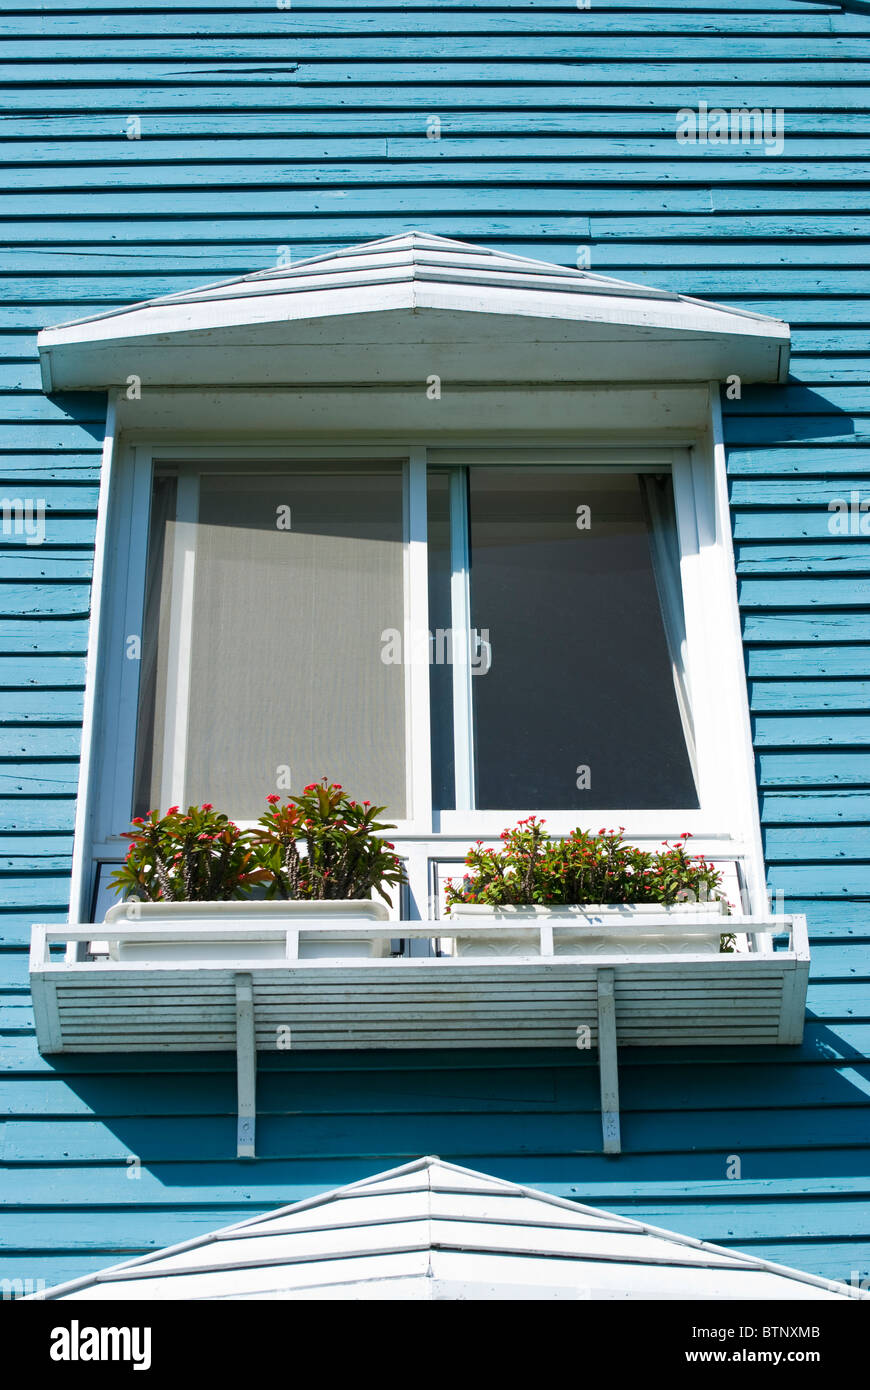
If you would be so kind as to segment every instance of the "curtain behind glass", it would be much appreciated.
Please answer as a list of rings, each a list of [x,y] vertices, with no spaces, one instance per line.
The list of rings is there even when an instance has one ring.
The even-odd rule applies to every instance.
[[[453,631],[451,611],[451,540],[449,475],[445,472],[430,471],[428,475],[427,519],[428,523],[428,587],[431,642],[430,655],[430,721],[433,806],[438,809],[453,807],[455,799],[454,734],[453,715]]]
[[[386,804],[394,817],[406,814],[404,665],[384,661],[384,631],[403,628],[403,507],[401,470],[342,474],[326,470],[265,475],[201,475],[197,525],[192,630],[181,657],[190,661],[190,698],[182,802],[210,801],[238,819],[252,819],[264,811],[266,794],[278,790],[297,792],[323,775],[342,784],[353,798]],[[154,764],[158,774],[163,754],[155,735]]]
[[[680,556],[672,482],[669,475],[640,474],[640,481],[646,509],[650,549],[672,670],[675,691],[694,777],[697,785],[697,767],[695,743],[687,669],[687,644],[680,572]]]
[[[175,478],[156,476],[153,483],[149,533],[149,544],[140,664],[139,707],[137,730],[134,782],[134,816],[145,816],[151,809],[159,807],[161,792],[161,753],[155,762],[155,750],[162,750],[163,743],[166,693],[166,661],[171,591],[171,562],[174,536],[177,483]]]

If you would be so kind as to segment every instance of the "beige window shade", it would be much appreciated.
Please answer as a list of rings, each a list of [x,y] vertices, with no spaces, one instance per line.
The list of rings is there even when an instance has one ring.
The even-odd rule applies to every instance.
[[[239,819],[253,819],[265,809],[265,796],[289,780],[293,793],[323,775],[342,783],[352,796],[386,804],[394,817],[406,811],[404,667],[382,661],[384,630],[404,628],[402,470],[386,467],[362,472],[323,468],[254,475],[201,474],[196,519],[166,518],[162,540],[152,532],[152,573],[144,639],[136,797],[136,807],[209,801]],[[160,689],[165,684],[167,717],[160,714]],[[160,602],[153,596],[160,568]]]

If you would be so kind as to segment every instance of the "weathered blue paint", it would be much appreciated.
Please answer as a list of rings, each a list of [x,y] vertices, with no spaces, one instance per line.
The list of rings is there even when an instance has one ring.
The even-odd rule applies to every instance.
[[[0,490],[45,498],[49,540],[37,549],[0,537],[0,1096],[8,1117],[0,1141],[8,1215],[0,1235],[0,1278],[64,1279],[428,1152],[838,1278],[870,1274],[868,1190],[870,863],[870,538],[830,535],[828,501],[870,488],[870,385],[866,80],[870,15],[853,6],[786,0],[706,0],[687,8],[649,0],[610,0],[580,12],[570,0],[464,0],[396,6],[392,0],[295,0],[291,11],[240,0],[188,0],[182,13],[160,0],[94,0],[76,11],[20,0],[0,21],[4,42],[0,131],[3,137],[4,301],[0,319]],[[417,226],[573,265],[578,244],[592,247],[592,269],[787,318],[794,328],[793,383],[724,403],[738,576],[770,883],[810,919],[814,965],[802,1047],[628,1052],[623,1069],[624,1155],[600,1156],[594,1064],[579,1053],[269,1056],[261,1064],[258,1162],[232,1160],[235,1095],[229,1057],[41,1057],[34,1046],[25,949],[32,920],[62,921],[66,909],[104,399],[42,396],[34,335],[44,325],[266,266],[289,243],[296,258]],[[754,150],[678,148],[673,113],[698,102],[784,108],[787,143],[781,159]],[[424,138],[428,115],[442,117],[441,143]],[[126,139],[126,116],[141,117],[142,140]],[[741,1155],[742,1179],[726,1178],[727,1155]]]

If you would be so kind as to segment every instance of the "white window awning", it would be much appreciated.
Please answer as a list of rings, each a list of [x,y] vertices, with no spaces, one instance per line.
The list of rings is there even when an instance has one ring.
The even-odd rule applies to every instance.
[[[435,374],[457,381],[489,383],[707,382],[738,375],[743,383],[786,381],[789,352],[789,325],[771,317],[434,235],[411,232],[48,328],[38,338],[44,390],[104,389],[124,385],[133,373],[150,387],[219,387],[420,382]]]
[[[224,1300],[228,1299],[311,1300],[611,1300],[666,1299],[717,1300],[833,1300],[870,1298],[870,1294],[846,1285],[493,1177],[428,1156],[374,1176],[42,1292],[36,1300]]]

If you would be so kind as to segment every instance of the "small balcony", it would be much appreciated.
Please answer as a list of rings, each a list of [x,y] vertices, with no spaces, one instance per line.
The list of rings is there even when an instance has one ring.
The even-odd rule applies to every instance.
[[[458,1048],[566,1048],[597,1051],[601,1080],[603,1150],[620,1151],[617,1052],[622,1047],[798,1044],[802,1041],[809,959],[805,917],[719,918],[719,926],[736,935],[737,951],[710,950],[710,915],[647,916],[640,922],[595,919],[595,953],[585,949],[577,921],[515,920],[502,929],[488,924],[484,951],[478,928],[466,922],[389,922],[377,903],[348,915],[349,904],[321,904],[318,917],[289,917],[286,903],[259,904],[255,920],[243,916],[237,904],[200,904],[186,921],[173,920],[163,905],[140,905],[132,922],[121,904],[98,926],[33,926],[30,967],[39,1048],[44,1053],[237,1051],[239,1087],[239,1156],[254,1156],[256,1053],[266,1051]],[[679,949],[644,949],[657,928],[679,938]],[[408,942],[429,943],[430,955],[404,954]]]

